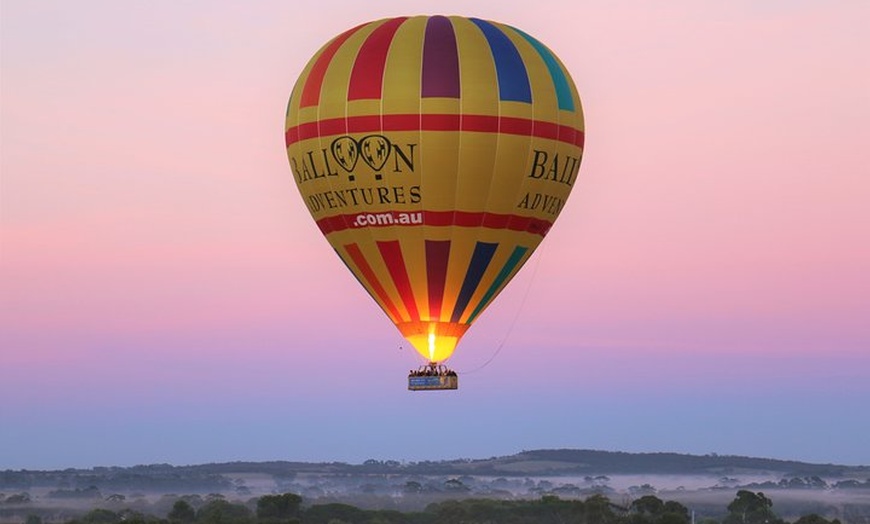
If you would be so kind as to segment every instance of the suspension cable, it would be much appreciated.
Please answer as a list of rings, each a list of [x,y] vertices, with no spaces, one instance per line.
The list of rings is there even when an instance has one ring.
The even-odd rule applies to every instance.
[[[511,323],[509,324],[508,328],[493,354],[482,364],[477,367],[467,371],[456,371],[464,375],[471,374],[481,370],[488,366],[496,357],[500,352],[511,334],[519,319],[521,313],[530,293],[533,283],[538,272],[543,255],[545,246],[539,246],[536,250],[537,256],[534,265],[531,277]]]

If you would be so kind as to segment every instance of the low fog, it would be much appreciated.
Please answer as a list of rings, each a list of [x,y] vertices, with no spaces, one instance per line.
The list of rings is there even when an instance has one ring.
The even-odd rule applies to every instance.
[[[0,485],[0,523],[22,522],[25,515],[39,515],[45,521],[66,521],[98,508],[119,512],[130,511],[164,517],[181,498],[195,508],[218,498],[254,509],[259,496],[292,492],[300,495],[307,506],[339,502],[365,509],[387,509],[403,511],[421,511],[434,502],[472,498],[512,500],[535,500],[547,495],[567,499],[582,499],[601,493],[617,506],[628,507],[632,501],[647,494],[682,503],[700,520],[706,518],[721,519],[739,489],[762,492],[773,501],[773,510],[779,517],[793,521],[802,515],[813,513],[848,524],[866,522],[870,515],[870,479],[821,478],[817,476],[788,478],[772,475],[655,475],[513,476],[431,475],[391,473],[359,473],[299,472],[291,474],[278,474],[241,470],[227,473],[201,475],[199,479],[165,478],[156,473],[151,480],[164,489],[141,489],[148,485],[148,477],[123,478],[119,475],[79,473],[65,475],[61,472],[53,477],[59,484],[52,486],[37,486],[33,477],[29,489],[10,489],[9,479],[23,476],[21,472],[3,472],[8,485]]]

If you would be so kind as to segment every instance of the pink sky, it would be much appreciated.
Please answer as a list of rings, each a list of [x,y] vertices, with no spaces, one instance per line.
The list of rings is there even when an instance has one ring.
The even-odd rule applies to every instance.
[[[641,451],[712,452],[870,465],[870,418],[861,410],[870,400],[870,34],[867,2],[533,2],[358,2],[326,0],[306,8],[291,2],[212,2],[208,9],[161,0],[144,5],[112,2],[3,2],[0,138],[0,399],[0,469],[248,459],[347,460],[488,456],[550,446]],[[450,364],[461,371],[478,368],[504,343],[492,364],[466,376],[453,396],[413,395],[403,389],[404,373],[418,362],[383,314],[352,278],[313,225],[293,185],[283,146],[283,116],[290,89],[311,54],[333,35],[366,20],[418,12],[478,16],[517,26],[550,46],[574,74],[587,118],[586,150],[577,188],[538,254],[467,335]],[[413,445],[422,438],[399,419],[429,410],[451,414],[466,427],[423,450]],[[650,409],[670,421],[641,436],[632,427],[650,427]],[[367,379],[362,390],[348,386],[347,372]],[[227,411],[247,429],[227,426]],[[525,372],[522,391],[510,381]],[[764,414],[747,412],[747,404],[764,407]],[[796,425],[814,426],[795,438]]]

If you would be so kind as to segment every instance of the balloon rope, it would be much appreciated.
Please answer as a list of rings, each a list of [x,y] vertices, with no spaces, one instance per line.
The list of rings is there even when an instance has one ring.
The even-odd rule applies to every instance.
[[[536,251],[537,255],[532,274],[520,304],[508,329],[495,351],[484,363],[479,366],[468,371],[456,371],[463,375],[474,373],[483,369],[491,363],[501,351],[519,319],[521,313],[528,297],[539,268],[546,246],[540,245]]]

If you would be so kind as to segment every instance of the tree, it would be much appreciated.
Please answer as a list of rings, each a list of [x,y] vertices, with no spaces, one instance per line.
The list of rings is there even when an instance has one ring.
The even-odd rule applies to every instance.
[[[92,510],[85,515],[82,519],[84,522],[96,524],[111,524],[120,522],[120,516],[115,512],[105,509],[98,508]]]
[[[244,505],[231,503],[221,498],[214,498],[201,507],[196,513],[196,521],[208,524],[245,523],[253,521],[251,511]]]
[[[801,516],[794,524],[840,524],[840,521],[837,519],[830,521],[823,517],[814,513],[809,514]]]
[[[658,520],[658,524],[688,524],[692,520],[688,508],[676,501],[666,501],[664,504],[663,510]]]
[[[319,504],[311,506],[305,511],[304,522],[316,524],[326,524],[332,521],[336,521],[346,523],[351,523],[364,522],[366,517],[366,511],[351,505],[340,503],[330,503],[326,504]]]
[[[256,515],[258,519],[277,519],[286,520],[298,516],[302,499],[299,495],[292,493],[286,493],[279,495],[268,495],[260,497],[257,502]]]
[[[144,514],[144,513],[127,508],[118,512],[119,521],[125,524],[161,524],[160,520],[153,516]],[[161,523],[165,524],[165,520]]]
[[[782,522],[772,511],[773,502],[761,492],[755,493],[745,490],[741,490],[737,492],[736,497],[727,507],[729,513],[724,519],[723,524],[777,524]]]
[[[415,481],[407,481],[404,486],[403,491],[406,494],[415,494],[423,492],[423,486],[419,482]]]
[[[646,495],[633,501],[630,506],[631,511],[650,516],[656,516],[664,509],[664,502],[656,496],[652,495]]]
[[[186,500],[177,500],[168,514],[167,517],[172,523],[191,523],[195,518],[195,510]]]
[[[585,500],[584,506],[586,517],[586,522],[600,524],[607,524],[616,522],[618,520],[617,516],[613,511],[611,501],[605,496],[600,494],[596,494],[589,497]]]
[[[24,493],[14,494],[9,496],[5,498],[5,504],[13,505],[16,504],[27,504],[31,502],[31,497],[29,493],[23,492]]]
[[[632,502],[629,509],[633,514],[630,522],[640,523],[649,522],[657,524],[688,524],[691,520],[687,508],[678,502],[670,501],[665,502],[653,495],[646,495]]]
[[[455,478],[452,478],[444,482],[445,489],[449,491],[456,492],[466,492],[471,490],[460,480]]]

